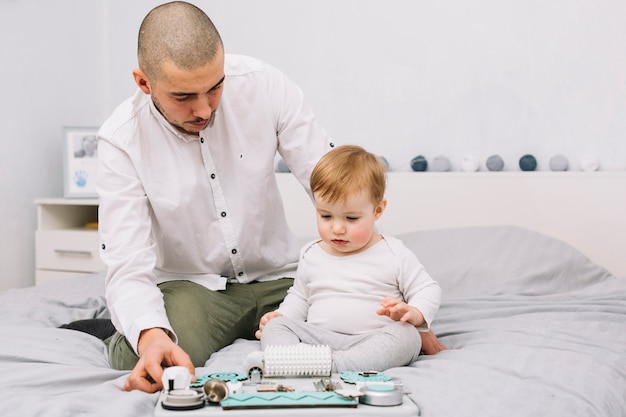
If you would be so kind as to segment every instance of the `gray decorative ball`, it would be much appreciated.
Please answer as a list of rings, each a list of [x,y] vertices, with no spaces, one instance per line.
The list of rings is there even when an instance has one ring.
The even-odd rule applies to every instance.
[[[502,171],[504,167],[504,162],[501,156],[497,155],[493,155],[488,158],[486,162],[486,166],[489,171]]]
[[[276,172],[291,172],[286,163],[283,159],[280,159],[277,164],[276,168]]]
[[[381,155],[377,156],[379,157],[385,167],[385,168],[388,172],[390,168],[388,160],[383,156],[379,156]]]
[[[549,162],[550,169],[553,171],[567,171],[569,168],[569,163],[567,158],[563,155],[558,154],[552,157]]]
[[[427,170],[428,164],[428,163],[425,157],[421,155],[417,156],[411,160],[411,167],[413,171],[419,172],[423,172]]]
[[[434,171],[442,172],[446,172],[451,170],[451,163],[449,159],[447,157],[443,156],[438,156],[433,159],[432,167]]]
[[[536,158],[532,155],[526,154],[520,158],[519,163],[520,169],[523,171],[534,171],[537,167],[537,162]]]

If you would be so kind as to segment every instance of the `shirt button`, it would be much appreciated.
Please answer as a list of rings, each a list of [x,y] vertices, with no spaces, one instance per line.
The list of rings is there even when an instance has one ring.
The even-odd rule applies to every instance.
[[[244,273],[243,272],[239,272],[238,275],[239,277],[240,275],[240,277],[244,275]]]
[[[201,144],[202,143],[204,143],[204,139],[202,136],[200,139]]]
[[[237,249],[232,249],[231,252],[234,256],[237,252]]]
[[[211,179],[215,179],[216,175],[213,173],[210,175]]]
[[[105,250],[106,248],[105,244],[102,244],[101,246],[102,250]]]
[[[227,213],[225,212],[221,212],[221,216],[224,217],[226,217]]]
[[[330,144],[329,144],[331,148],[334,148],[335,144],[331,142]]]

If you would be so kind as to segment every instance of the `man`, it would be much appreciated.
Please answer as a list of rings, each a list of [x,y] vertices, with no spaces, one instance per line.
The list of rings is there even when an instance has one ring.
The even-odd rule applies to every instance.
[[[99,220],[102,259],[107,266],[106,298],[117,333],[107,340],[111,366],[117,369],[132,369],[124,389],[155,392],[161,389],[162,366],[182,365],[194,374],[194,366],[202,366],[211,354],[238,338],[252,338],[262,315],[277,308],[293,281],[294,269],[300,247],[287,226],[274,174],[276,151],[307,190],[310,172],[319,158],[334,146],[329,135],[319,126],[311,110],[305,105],[300,89],[275,68],[249,57],[225,55],[219,33],[204,12],[187,2],[173,2],[160,5],[148,13],[140,27],[138,43],[138,68],[132,72],[139,91],[119,106],[99,130],[97,189],[100,197]]]
[[[274,161],[277,150],[306,188],[312,166],[332,145],[330,136],[319,126],[310,110],[303,102],[301,91],[278,70],[249,57],[225,56],[221,38],[208,17],[197,7],[180,1],[158,6],[147,15],[140,28],[138,54],[139,68],[132,72],[139,89],[136,95],[120,105],[99,130],[97,189],[100,197],[100,217],[101,257],[107,266],[106,293],[113,323],[119,332],[109,340],[111,366],[120,369],[133,369],[125,388],[153,392],[160,389],[161,365],[202,366],[210,354],[240,337],[253,337],[260,316],[279,304],[293,280],[279,278],[291,276],[299,245],[288,229],[274,175]]]

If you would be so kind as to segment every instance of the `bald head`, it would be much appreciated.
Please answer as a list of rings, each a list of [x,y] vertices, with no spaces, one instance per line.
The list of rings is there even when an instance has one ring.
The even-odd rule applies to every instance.
[[[158,6],[148,13],[140,27],[138,42],[138,56],[139,66],[150,79],[157,80],[163,76],[162,67],[163,63],[169,61],[182,69],[190,70],[206,65],[222,52],[222,43],[220,35],[210,19],[203,11],[191,4],[180,1],[176,1]]]

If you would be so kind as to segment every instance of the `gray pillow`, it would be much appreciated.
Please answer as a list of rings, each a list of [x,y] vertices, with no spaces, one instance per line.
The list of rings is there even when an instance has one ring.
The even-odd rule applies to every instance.
[[[456,228],[405,233],[397,236],[414,252],[430,274],[442,287],[443,299],[453,299],[502,294],[537,295],[553,294],[579,290],[597,281],[614,278],[607,270],[595,264],[579,251],[571,246],[557,239],[518,226],[485,226],[481,227]]]

